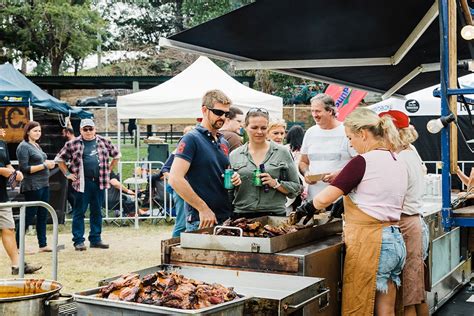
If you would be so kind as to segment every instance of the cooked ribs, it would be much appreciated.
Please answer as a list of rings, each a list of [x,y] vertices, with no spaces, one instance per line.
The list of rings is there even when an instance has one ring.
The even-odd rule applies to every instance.
[[[129,274],[123,275],[118,279],[111,282],[100,290],[97,296],[101,298],[156,305],[182,309],[197,309],[211,306],[233,300],[238,296],[232,288],[227,288],[219,284],[208,284],[203,282],[185,278],[184,276],[176,272],[157,271],[156,273],[147,275],[140,279],[137,274]]]
[[[221,226],[233,227],[237,227],[242,229],[244,237],[261,237],[266,238],[273,237],[295,232],[306,227],[303,225],[290,225],[287,223],[283,223],[277,226],[269,225],[263,225],[260,221],[253,219],[242,218],[237,219],[233,221],[230,219],[226,220]],[[216,235],[239,236],[240,234],[238,230],[232,229],[219,228],[216,232]]]

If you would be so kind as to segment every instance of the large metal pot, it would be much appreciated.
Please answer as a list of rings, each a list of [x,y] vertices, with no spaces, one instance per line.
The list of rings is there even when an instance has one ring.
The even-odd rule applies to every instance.
[[[0,279],[0,315],[18,316],[23,315],[36,315],[41,316],[45,315],[45,305],[49,301],[57,298],[62,287],[60,283],[54,281],[39,279]]]

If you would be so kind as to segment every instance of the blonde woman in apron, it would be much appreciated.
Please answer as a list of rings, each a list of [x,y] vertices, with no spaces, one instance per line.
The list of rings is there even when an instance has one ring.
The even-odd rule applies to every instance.
[[[398,160],[398,156],[387,148],[397,147],[401,144],[398,131],[389,117],[379,118],[372,110],[361,108],[353,111],[344,121],[345,132],[352,146],[358,153],[341,171],[328,187],[315,196],[313,200],[302,205],[297,212],[297,216],[314,214],[319,210],[324,209],[343,195],[345,212],[344,238],[346,253],[344,265],[342,315],[394,315],[395,309],[396,288],[400,285],[400,275],[405,261],[406,249],[398,224],[402,211],[403,201],[407,191],[407,172],[404,163]]]
[[[425,277],[424,251],[423,246],[430,237],[423,233],[429,231],[422,226],[426,225],[422,217],[421,209],[423,205],[422,199],[424,192],[424,178],[426,173],[420,157],[415,148],[410,145],[418,138],[418,134],[415,129],[410,123],[409,117],[404,112],[393,110],[378,114],[380,117],[389,116],[398,130],[400,138],[402,143],[400,148],[395,148],[399,155],[401,161],[405,162],[408,174],[408,191],[404,201],[403,210],[400,221],[400,227],[406,246],[407,252],[406,263],[402,273],[402,288],[401,294],[405,316],[420,315],[428,315],[429,313],[426,301],[425,282]]]

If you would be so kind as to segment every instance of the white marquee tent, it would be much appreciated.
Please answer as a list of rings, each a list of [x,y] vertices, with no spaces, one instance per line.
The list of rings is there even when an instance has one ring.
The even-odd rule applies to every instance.
[[[435,85],[412,93],[407,95],[405,99],[393,97],[374,104],[368,107],[378,113],[390,110],[391,109],[401,111],[410,116],[440,116],[441,102],[440,98],[432,96],[435,88],[439,88],[439,85]],[[462,88],[470,88],[474,87],[474,74],[469,74],[458,79]],[[467,111],[462,103],[458,102],[458,106],[457,111],[458,115],[467,115]],[[466,98],[474,99],[474,95],[466,95]]]
[[[162,84],[151,89],[123,96],[118,96],[117,107],[118,119],[139,119],[140,123],[146,124],[157,123],[173,124],[180,123],[196,123],[196,119],[202,117],[201,110],[201,100],[206,91],[214,89],[222,90],[232,100],[233,104],[238,107],[244,112],[253,107],[262,107],[268,110],[272,119],[282,119],[283,103],[282,98],[257,91],[246,86],[235,80],[206,57],[201,56],[191,65],[178,75]]]

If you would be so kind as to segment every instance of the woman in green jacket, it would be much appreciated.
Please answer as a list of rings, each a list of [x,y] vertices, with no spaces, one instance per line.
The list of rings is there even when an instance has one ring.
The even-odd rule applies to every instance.
[[[245,129],[249,137],[249,142],[234,150],[230,155],[231,167],[241,176],[242,184],[235,189],[234,212],[237,217],[243,216],[250,218],[269,215],[276,216],[286,216],[285,207],[286,197],[292,198],[300,194],[302,188],[298,176],[298,172],[288,149],[283,146],[267,140],[269,117],[268,110],[261,108],[252,108],[247,113],[245,119]]]

